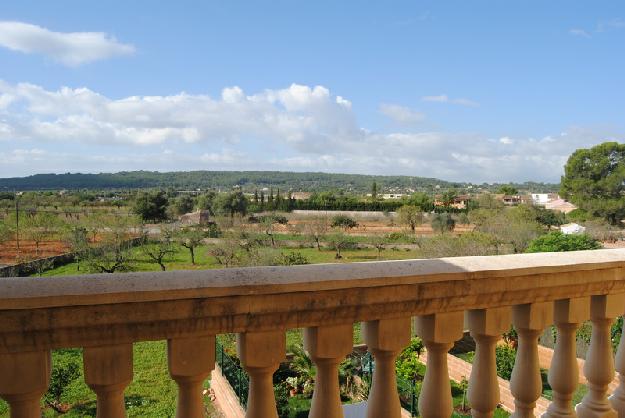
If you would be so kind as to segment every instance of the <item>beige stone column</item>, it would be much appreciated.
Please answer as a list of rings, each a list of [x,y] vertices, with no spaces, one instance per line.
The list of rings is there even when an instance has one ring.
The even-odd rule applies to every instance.
[[[375,366],[372,384],[367,403],[367,418],[401,418],[401,409],[397,387],[395,368],[395,359],[402,349],[410,343],[411,327],[411,317],[404,318],[386,319],[366,322],[362,325],[364,337],[366,343],[375,360]]]
[[[607,398],[608,385],[614,379],[614,362],[611,344],[611,324],[613,319],[623,312],[623,308],[625,304],[625,294],[618,294],[614,295],[600,295],[591,297],[590,317],[592,325],[591,343],[586,358],[583,370],[587,380],[588,392],[575,409],[579,418],[617,418],[617,413],[612,407]]]
[[[50,377],[51,360],[49,351],[38,351],[9,354],[0,354],[0,397],[10,405],[10,418],[41,418],[41,408],[40,404],[41,398],[48,388]]]
[[[620,340],[615,360],[615,368],[619,375],[619,385],[613,394],[609,398],[612,407],[617,411],[619,418],[625,418],[625,323],[624,323]]]
[[[475,418],[485,418],[492,417],[496,408],[500,401],[500,396],[496,365],[496,343],[501,337],[502,333],[509,329],[511,321],[511,310],[508,306],[499,308],[470,310],[467,314],[469,330],[476,343],[475,355],[469,381],[468,398],[471,409],[471,415]]]
[[[204,418],[204,404],[202,396],[203,383],[213,370],[215,362],[215,336],[201,336],[203,337],[185,338],[168,340],[168,366],[171,377],[178,384],[178,394],[176,418]]]
[[[96,417],[101,418],[121,418],[126,416],[125,410],[124,391],[133,378],[133,349],[132,344],[122,344],[118,345],[91,347],[85,347],[83,353],[85,382],[97,394],[97,410]]]
[[[553,400],[542,418],[562,418],[569,417],[573,418],[576,416],[572,406],[572,399],[579,382],[579,376],[576,352],[576,331],[580,324],[589,318],[590,298],[589,297],[559,300],[554,303],[554,323],[558,330],[555,349],[548,375],[549,383],[553,390]]]
[[[415,318],[415,327],[416,333],[422,340],[427,350],[428,357],[425,376],[419,398],[418,407],[421,418],[449,418],[453,410],[450,383],[447,362],[447,354],[455,341],[461,339],[463,334],[464,314],[461,310],[457,312],[439,313],[422,316]]]
[[[542,392],[542,384],[538,356],[538,338],[544,329],[552,322],[553,314],[553,302],[542,302],[513,306],[513,323],[518,335],[518,347],[510,383],[511,391],[515,399],[515,410],[511,418],[533,418],[535,405]]]
[[[305,329],[304,336],[304,345],[317,369],[311,407],[308,418],[343,418],[338,377],[338,368],[341,361],[353,350],[353,323],[345,325],[313,327]]]
[[[250,382],[246,418],[277,418],[277,412],[273,384],[273,374],[277,369],[286,356],[285,337],[285,331],[280,331],[237,333],[237,349],[240,360],[250,377]]]

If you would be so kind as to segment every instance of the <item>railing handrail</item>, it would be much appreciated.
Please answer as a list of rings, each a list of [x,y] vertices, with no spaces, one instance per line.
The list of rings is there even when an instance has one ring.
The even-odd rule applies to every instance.
[[[218,270],[94,275],[54,278],[0,278],[0,353],[71,347],[80,347],[238,332],[258,332],[396,318],[486,308],[492,308],[563,299],[625,292],[625,250],[595,250],[569,253],[550,253],[343,264],[333,264],[287,267],[261,267]]]
[[[127,303],[244,295],[254,295],[310,291],[322,291],[351,288],[430,283],[440,281],[514,277],[547,274],[625,268],[625,248],[569,252],[522,254],[363,262],[336,264],[320,264],[297,266],[267,266],[203,270],[180,270],[161,272],[140,272],[59,276],[52,278],[0,278],[0,310],[11,309],[24,309],[114,303]]]

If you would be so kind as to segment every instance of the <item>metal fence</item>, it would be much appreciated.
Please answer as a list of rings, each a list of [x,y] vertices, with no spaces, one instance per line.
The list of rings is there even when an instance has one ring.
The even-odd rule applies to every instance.
[[[412,417],[418,417],[418,399],[420,386],[418,386],[416,380],[412,381],[397,377],[397,384],[399,396],[402,408],[403,408],[410,412]],[[375,367],[375,361],[371,353],[367,352],[363,354],[354,354],[360,363],[361,378],[368,383],[367,395],[368,394],[371,386],[372,378]]]
[[[218,364],[221,369],[223,374],[230,384],[239,400],[240,403],[245,409],[247,406],[249,383],[249,377],[243,368],[225,351],[223,346],[218,342],[216,342],[216,359]]]

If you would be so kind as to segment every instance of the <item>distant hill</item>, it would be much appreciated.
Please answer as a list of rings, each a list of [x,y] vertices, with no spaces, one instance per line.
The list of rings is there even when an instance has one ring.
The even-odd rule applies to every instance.
[[[431,178],[403,176],[387,176],[306,172],[250,171],[198,171],[176,172],[131,171],[127,172],[90,174],[75,173],[57,174],[39,174],[26,177],[0,178],[0,191],[55,190],[91,189],[89,190],[117,189],[168,188],[179,189],[217,189],[226,190],[238,185],[246,191],[268,187],[299,191],[316,191],[338,189],[359,192],[369,192],[374,181],[378,184],[381,191],[393,189],[397,192],[410,189],[414,190],[431,191],[437,186],[443,189],[452,187],[462,189],[468,187],[469,183],[457,183]],[[530,189],[534,191],[557,191],[558,185],[538,183],[526,183],[517,186],[521,189]],[[485,188],[497,187],[484,185]]]

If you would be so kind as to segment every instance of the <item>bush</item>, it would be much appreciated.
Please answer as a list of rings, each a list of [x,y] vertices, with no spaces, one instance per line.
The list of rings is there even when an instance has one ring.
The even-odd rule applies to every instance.
[[[222,236],[222,232],[218,225],[214,223],[208,224],[208,228],[206,232],[206,237],[211,238],[218,238]]]
[[[497,374],[502,378],[506,380],[510,380],[515,362],[516,350],[510,346],[506,345],[498,345],[496,348],[496,358]]]
[[[559,252],[585,250],[589,250],[602,248],[601,243],[586,234],[564,234],[558,231],[554,231],[537,238],[530,242],[526,250],[527,253],[546,252]]]
[[[351,218],[345,215],[337,215],[333,217],[331,225],[333,227],[340,227],[345,229],[349,229],[354,228],[358,226],[358,222]]]
[[[61,410],[60,405],[62,396],[72,382],[80,376],[80,369],[77,356],[73,354],[78,352],[78,350],[61,350],[63,351],[67,351],[67,356],[59,357],[59,361],[53,366],[50,377],[50,382],[48,390],[45,396],[45,401],[56,409]]]
[[[418,359],[424,347],[422,340],[416,336],[411,339],[410,345],[401,352],[396,361],[397,376],[404,379],[411,381],[419,376],[423,376],[425,371],[425,367]]]
[[[277,409],[278,414],[279,418],[289,418],[289,389],[285,381],[274,386],[274,390]]]
[[[443,212],[445,213],[438,213],[433,216],[431,220],[431,226],[433,231],[441,233],[454,231],[455,225],[455,221],[451,215],[451,214]]]
[[[310,264],[309,260],[302,254],[298,252],[292,252],[288,253],[283,253],[276,257],[275,262],[276,265],[290,266],[293,265],[301,265]]]

